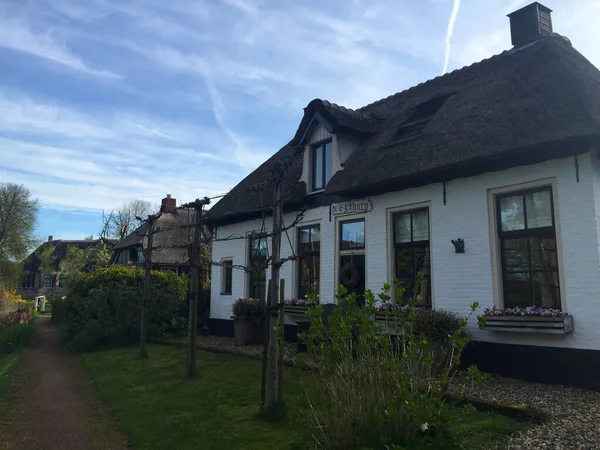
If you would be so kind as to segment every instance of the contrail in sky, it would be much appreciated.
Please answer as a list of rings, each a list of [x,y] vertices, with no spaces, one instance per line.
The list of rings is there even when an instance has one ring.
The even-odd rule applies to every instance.
[[[454,26],[456,21],[460,6],[460,0],[454,0],[453,8],[448,23],[446,37],[445,42],[446,46],[444,64],[442,72],[442,75],[446,73],[449,61],[450,53],[450,42],[453,32]]]

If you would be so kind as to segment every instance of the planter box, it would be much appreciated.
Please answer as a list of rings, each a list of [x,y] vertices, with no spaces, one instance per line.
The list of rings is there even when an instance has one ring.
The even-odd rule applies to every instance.
[[[254,317],[234,317],[234,342],[236,346],[258,345],[264,343],[264,326],[263,321]]]
[[[306,315],[309,308],[309,306],[290,305],[286,305],[285,307],[284,305],[284,313],[290,315]]]
[[[573,318],[570,314],[565,316],[553,317],[525,316],[486,316],[487,320],[484,329],[492,331],[502,331],[532,333],[561,334],[566,334],[573,331]]]
[[[377,312],[374,314],[374,318],[376,322],[385,322],[383,323],[391,322],[395,321],[395,315],[392,313],[381,312]]]

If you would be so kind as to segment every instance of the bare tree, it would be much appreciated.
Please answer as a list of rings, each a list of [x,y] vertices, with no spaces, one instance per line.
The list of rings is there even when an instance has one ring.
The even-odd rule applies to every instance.
[[[133,200],[112,211],[107,215],[103,213],[103,220],[102,229],[99,236],[104,239],[113,238],[118,240],[122,240],[140,226],[148,216],[158,209],[148,201],[142,200]]]
[[[194,222],[192,230],[193,236],[191,245],[188,245],[190,270],[190,289],[189,306],[188,329],[188,346],[187,369],[187,378],[196,378],[196,344],[198,317],[199,291],[204,285],[209,266],[211,265],[207,265],[206,257],[201,250],[201,243],[203,235],[205,214],[204,213],[204,207],[210,203],[208,196],[187,204],[183,207],[194,209]]]

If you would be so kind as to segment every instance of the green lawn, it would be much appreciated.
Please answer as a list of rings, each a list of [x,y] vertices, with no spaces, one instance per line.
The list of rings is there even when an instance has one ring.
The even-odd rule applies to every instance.
[[[10,353],[0,353],[0,412],[4,406],[5,400],[12,381],[13,372],[17,366],[22,354],[22,350],[18,349]]]
[[[305,406],[301,378],[307,383],[315,382],[314,374],[285,367],[285,397],[291,414],[284,423],[268,423],[256,418],[260,395],[260,361],[236,356],[205,352],[198,352],[199,379],[191,381],[184,380],[185,364],[185,350],[180,347],[150,346],[150,359],[143,360],[137,359],[137,348],[132,347],[115,350],[90,353],[83,355],[85,367],[96,383],[104,399],[110,407],[123,433],[129,437],[136,449],[280,449],[303,448],[300,411]],[[524,425],[505,416],[478,411],[462,417],[456,425],[456,435],[468,438],[465,449],[485,449],[497,444]],[[413,445],[409,448],[440,448],[439,443],[432,441]]]

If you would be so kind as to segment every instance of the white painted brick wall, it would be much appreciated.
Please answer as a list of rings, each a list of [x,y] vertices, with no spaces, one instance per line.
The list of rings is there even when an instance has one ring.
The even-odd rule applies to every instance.
[[[489,235],[488,190],[550,178],[556,178],[557,194],[555,199],[557,218],[561,226],[563,268],[568,312],[574,316],[575,332],[565,336],[504,333],[484,331],[478,332],[477,339],[509,343],[593,349],[600,349],[600,170],[592,164],[591,154],[579,156],[580,182],[576,181],[573,158],[551,161],[447,182],[447,204],[443,205],[442,184],[437,184],[371,197],[373,209],[365,218],[367,273],[367,287],[377,292],[388,279],[388,254],[392,251],[388,244],[387,209],[423,202],[430,203],[431,228],[432,288],[435,307],[450,310],[464,315],[468,313],[470,304],[476,301],[484,308],[493,305],[492,261]],[[322,236],[321,279],[321,301],[332,301],[336,283],[334,279],[336,226],[335,220],[329,221],[329,207],[308,210],[303,223],[320,223]],[[233,270],[233,296],[220,296],[221,270],[215,266],[212,275],[211,317],[227,319],[231,316],[231,305],[235,299],[246,296],[246,277],[242,270]],[[243,240],[226,241],[213,244],[213,258],[233,257],[235,264],[246,264],[247,243]],[[261,221],[255,220],[218,228],[218,238],[260,229]],[[286,281],[285,298],[293,297],[295,263],[287,262],[282,269],[282,276]],[[465,239],[466,253],[457,255],[450,241],[459,237]],[[291,254],[288,240],[284,237],[281,253],[283,257]],[[284,220],[290,224],[294,215],[287,214]],[[296,242],[295,233],[290,233],[291,242]]]

